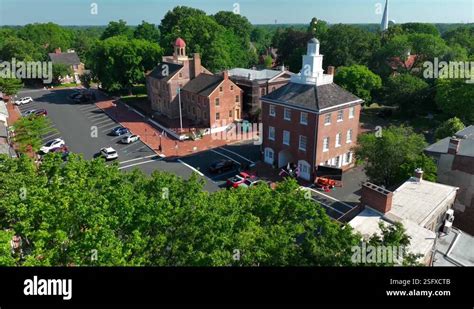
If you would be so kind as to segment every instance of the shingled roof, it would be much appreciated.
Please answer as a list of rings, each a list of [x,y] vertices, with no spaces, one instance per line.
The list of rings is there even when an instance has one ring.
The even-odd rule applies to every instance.
[[[53,64],[63,64],[72,66],[73,65],[79,65],[81,62],[79,57],[76,52],[69,52],[67,53],[49,53],[49,56]]]
[[[183,65],[176,64],[174,63],[162,62],[157,65],[148,75],[149,76],[158,79],[162,80],[167,81],[173,77],[182,67],[183,69]],[[169,73],[167,75],[163,75],[163,73],[167,73],[165,72]]]
[[[318,112],[323,109],[327,109],[339,105],[352,102],[357,103],[363,102],[364,101],[336,84],[332,83],[318,86],[309,84],[302,84],[290,82],[286,85],[278,89],[263,97],[262,98],[263,101],[274,102],[291,106],[303,108],[312,111]]]
[[[204,96],[209,96],[223,80],[223,77],[219,75],[211,75],[203,73],[195,78],[188,82],[183,88],[184,91],[186,91]]]

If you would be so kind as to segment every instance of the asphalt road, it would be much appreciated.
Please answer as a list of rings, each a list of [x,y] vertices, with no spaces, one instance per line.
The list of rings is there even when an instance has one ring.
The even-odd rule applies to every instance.
[[[238,172],[238,167],[244,167],[250,165],[259,159],[260,155],[259,146],[252,143],[246,143],[239,145],[230,145],[184,157],[179,161],[169,161],[165,158],[160,157],[141,141],[126,145],[120,143],[121,137],[109,136],[110,130],[119,125],[94,104],[81,104],[73,103],[68,97],[74,90],[65,89],[61,90],[26,90],[19,93],[17,97],[32,96],[34,102],[18,107],[23,112],[32,109],[45,108],[53,124],[50,132],[46,133],[43,137],[44,142],[60,137],[64,139],[71,152],[83,154],[85,159],[93,159],[98,153],[101,147],[112,146],[119,154],[118,162],[120,170],[127,171],[137,168],[147,174],[151,174],[154,170],[166,171],[187,179],[194,172],[199,172],[206,182],[205,189],[212,192],[217,190],[225,184],[225,180]],[[208,174],[207,169],[212,162],[224,158],[230,159],[236,162],[237,168],[233,171],[217,175]]]

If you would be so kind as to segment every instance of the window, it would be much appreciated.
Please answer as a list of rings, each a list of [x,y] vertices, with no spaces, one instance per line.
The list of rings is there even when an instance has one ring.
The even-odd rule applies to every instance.
[[[230,110],[229,113],[229,118],[232,118],[233,114],[232,110]]]
[[[290,132],[285,130],[283,132],[283,144],[286,145],[290,145]]]
[[[350,107],[349,110],[349,118],[354,118],[355,112],[355,107]]]
[[[215,115],[216,120],[219,120],[220,118],[220,113],[216,113],[216,117]]]
[[[285,108],[284,111],[284,119],[287,120],[291,120],[291,110],[287,108]]]
[[[352,154],[353,153],[350,152],[346,153],[345,157],[345,161],[347,165],[348,164],[351,163],[352,159]]]
[[[237,95],[235,97],[235,102],[238,103],[240,102],[240,97],[241,96]]]
[[[222,92],[223,92],[223,88],[224,87],[220,86],[219,91]]]
[[[337,122],[339,122],[343,121],[343,110],[339,110],[341,111],[338,111],[337,116]]]
[[[192,109],[192,114],[195,115],[196,115],[196,111],[194,106]]]
[[[219,98],[216,98],[215,101],[215,106],[219,106],[220,105],[220,101]]]
[[[342,134],[340,133],[339,132],[336,136],[336,142],[335,147],[340,147],[341,145],[341,140]]]
[[[337,156],[335,159],[335,161],[334,166],[339,167],[340,167],[340,156]]]
[[[300,123],[306,125],[308,124],[308,114],[305,112],[301,112],[300,117]]]
[[[261,88],[261,96],[262,96],[266,95],[266,91],[265,88]]]
[[[346,143],[351,143],[352,141],[352,131],[353,133],[352,129],[349,129],[347,132],[346,139]]]
[[[306,136],[304,136],[300,135],[299,138],[299,149],[303,151],[306,151],[307,141],[307,140]]]
[[[330,143],[329,137],[325,137],[323,141],[323,152],[325,152],[329,151],[329,141]]]
[[[269,129],[269,139],[274,141],[275,139],[275,128],[270,126]]]
[[[331,123],[331,113],[329,113],[325,115],[325,122],[324,120],[325,125],[330,125]]]
[[[196,95],[192,95],[192,102],[195,102],[196,97],[194,96]]]
[[[179,74],[179,78],[182,78],[183,76],[181,71]]]
[[[232,91],[234,90],[234,86],[232,84],[230,87],[231,92]]]
[[[269,115],[274,117],[276,114],[275,107],[274,105],[270,105],[269,110]]]

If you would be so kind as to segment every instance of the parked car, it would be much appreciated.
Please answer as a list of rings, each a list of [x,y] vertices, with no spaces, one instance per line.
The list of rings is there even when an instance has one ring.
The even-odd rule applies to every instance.
[[[262,184],[266,184],[267,183],[257,178],[250,178],[245,180],[244,181],[244,182],[238,185],[238,187],[249,188],[258,185]]]
[[[33,99],[30,97],[24,97],[14,102],[14,104],[19,106],[20,105],[21,105],[33,102]]]
[[[127,135],[120,141],[124,144],[130,144],[139,140],[140,138],[140,136],[139,135],[129,134],[131,135]]]
[[[85,103],[90,101],[90,98],[87,97],[81,94],[78,95],[73,98],[73,101],[76,103]]]
[[[131,133],[127,128],[123,127],[117,127],[111,130],[111,135],[115,136],[119,136],[127,134],[131,134]]]
[[[56,139],[50,141],[46,143],[40,148],[40,152],[45,153],[45,154],[50,152],[50,151],[54,149],[59,148],[65,145],[65,141],[64,140],[60,138],[56,138]]]
[[[100,149],[100,155],[106,159],[107,160],[113,160],[118,158],[118,154],[115,149],[114,149],[111,147],[105,147]]]
[[[37,116],[35,117],[42,116],[47,116],[47,111],[44,109],[38,109],[37,111],[36,109],[32,115]]]
[[[228,179],[226,183],[228,187],[237,188],[239,184],[243,183],[246,179],[252,178],[256,177],[245,172],[240,172],[239,174],[234,176],[234,177]]]
[[[226,159],[222,159],[212,163],[209,167],[209,171],[212,173],[221,173],[221,172],[230,170],[234,169],[235,165],[235,162],[231,160]]]
[[[34,109],[30,110],[28,110],[22,113],[23,118],[24,117],[28,117],[33,114],[36,110]]]
[[[70,99],[75,99],[77,97],[82,95],[82,92],[79,91],[75,91],[70,95],[69,96]]]

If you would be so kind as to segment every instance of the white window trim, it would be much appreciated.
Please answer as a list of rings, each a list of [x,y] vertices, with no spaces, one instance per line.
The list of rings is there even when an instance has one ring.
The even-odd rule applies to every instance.
[[[348,144],[352,143],[353,130],[351,129],[349,129],[346,134],[346,143]],[[349,133],[350,131],[350,135],[349,137]]]
[[[284,120],[291,121],[291,109],[287,108],[284,108]],[[290,114],[290,118],[287,118],[286,115],[286,111],[288,110]]]
[[[327,126],[331,125],[332,121],[331,118],[331,114],[329,113],[330,114],[326,114],[324,117],[324,125]],[[329,122],[326,122],[326,115],[329,115]]]
[[[323,152],[327,152],[329,151],[330,143],[329,137],[325,137],[324,139],[323,137]],[[327,139],[327,143],[325,142]],[[327,144],[327,148],[326,146]]]
[[[284,130],[283,132],[282,143],[285,145],[289,146],[291,141],[291,135],[290,131],[288,131]],[[288,143],[285,143],[285,132],[288,132]]]
[[[335,148],[337,148],[341,147],[341,145],[342,133],[338,133],[336,134],[335,143]]]
[[[353,119],[355,116],[355,107],[350,107],[349,110],[349,119]],[[352,111],[352,116],[351,114]]]
[[[307,144],[307,138],[306,136],[300,135],[299,138],[299,150],[304,151],[306,151]],[[302,138],[305,138],[306,140],[306,145],[305,145],[306,147],[304,148],[301,147],[301,142]]]
[[[337,122],[342,122],[344,119],[344,113],[342,110],[342,118],[340,119],[338,119],[339,117],[340,111],[338,111],[336,117],[337,117]]]
[[[268,136],[269,140],[275,141],[275,134],[276,136],[275,128],[271,126],[269,126],[269,131]],[[270,131],[271,133],[273,128],[273,138],[270,133]]]
[[[275,105],[270,105],[269,110],[269,116],[275,117],[276,116],[276,112]],[[273,109],[273,114],[272,112]]]
[[[308,113],[302,112],[300,114],[300,124],[307,125],[308,125]],[[306,115],[306,122],[303,122],[303,115]]]

